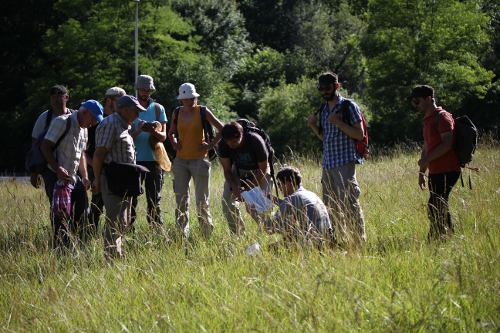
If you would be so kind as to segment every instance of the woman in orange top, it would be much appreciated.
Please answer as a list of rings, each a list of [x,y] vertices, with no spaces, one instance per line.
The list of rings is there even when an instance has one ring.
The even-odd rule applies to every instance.
[[[206,108],[206,118],[219,132],[212,142],[206,142],[200,111],[200,106],[196,104],[198,95],[192,83],[185,83],[179,87],[179,95],[177,99],[181,101],[183,105],[179,108],[178,112],[174,111],[168,136],[173,147],[177,152],[172,169],[174,176],[173,180],[177,206],[176,213],[176,228],[184,233],[185,237],[189,237],[189,211],[190,179],[194,179],[197,210],[197,214],[202,234],[208,237],[213,231],[213,224],[209,209],[209,182],[211,166],[208,153],[218,142],[221,138],[222,123]],[[176,139],[176,126],[178,135]]]

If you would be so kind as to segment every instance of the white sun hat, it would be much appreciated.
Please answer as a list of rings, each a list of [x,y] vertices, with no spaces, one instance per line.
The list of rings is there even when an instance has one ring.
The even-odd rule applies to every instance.
[[[194,85],[190,83],[183,83],[179,88],[179,97],[178,95],[177,99],[189,99],[199,97],[200,95],[196,93],[196,90]]]

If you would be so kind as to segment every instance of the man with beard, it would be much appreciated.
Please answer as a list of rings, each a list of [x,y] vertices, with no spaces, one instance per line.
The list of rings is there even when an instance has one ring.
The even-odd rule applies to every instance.
[[[134,139],[134,143],[137,150],[137,164],[145,167],[150,170],[148,174],[143,175],[147,202],[147,220],[152,227],[161,227],[163,223],[160,209],[161,191],[163,184],[163,171],[156,159],[154,150],[150,145],[148,141],[150,136],[161,142],[165,141],[166,137],[166,124],[167,120],[163,106],[155,102],[150,96],[155,89],[152,77],[147,75],[140,75],[137,79],[135,87],[138,93],[138,101],[142,107],[148,110],[140,115],[141,119],[135,119],[130,134]],[[138,200],[134,197],[132,203],[132,212],[131,231],[134,231],[133,225],[137,216],[136,211]],[[157,130],[156,126],[147,125],[143,126],[146,122],[154,122],[155,120],[161,123],[161,131]]]
[[[338,93],[339,84],[337,75],[328,71],[319,77],[318,90],[326,101],[319,110],[319,128],[317,124],[318,116],[310,115],[307,121],[315,133],[324,143],[323,160],[322,182],[323,194],[323,202],[330,208],[336,211],[338,216],[336,220],[340,225],[343,238],[346,242],[351,238],[357,242],[366,241],[365,224],[362,210],[359,201],[360,191],[356,176],[355,165],[363,163],[356,149],[355,140],[363,140],[364,132],[362,126],[360,111],[358,105],[351,100],[344,103],[346,99]],[[344,112],[343,108],[348,108],[348,112]],[[348,119],[344,118],[348,114]]]
[[[436,105],[433,87],[426,85],[421,85],[414,88],[411,95],[406,98],[412,100],[414,106],[419,113],[424,115],[424,146],[418,164],[420,168],[418,184],[422,190],[426,190],[425,181],[425,172],[429,169],[428,182],[430,196],[427,206],[428,215],[430,222],[430,229],[428,235],[428,240],[443,240],[453,235],[454,227],[448,203],[448,198],[461,173],[460,163],[453,149],[454,139],[454,121],[452,115]]]

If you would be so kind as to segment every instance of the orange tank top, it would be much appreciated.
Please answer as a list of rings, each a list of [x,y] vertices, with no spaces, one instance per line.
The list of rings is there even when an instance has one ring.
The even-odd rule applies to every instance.
[[[198,146],[201,142],[205,142],[204,137],[204,132],[201,119],[199,113],[199,106],[196,106],[195,113],[192,119],[187,122],[183,122],[180,115],[181,111],[179,111],[177,122],[177,130],[179,134],[179,139],[182,143],[183,149],[177,152],[177,156],[184,159],[198,159],[207,156],[208,151],[198,151]]]

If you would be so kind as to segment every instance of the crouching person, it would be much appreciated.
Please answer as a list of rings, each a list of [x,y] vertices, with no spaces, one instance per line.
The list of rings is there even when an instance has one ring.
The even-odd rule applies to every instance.
[[[240,214],[239,202],[243,201],[241,194],[243,190],[242,178],[249,180],[246,185],[251,188],[258,186],[266,193],[270,193],[273,189],[273,184],[268,161],[269,152],[264,141],[259,134],[250,132],[245,133],[243,127],[237,122],[229,122],[222,129],[222,139],[219,144],[219,151],[221,164],[223,168],[225,180],[222,201],[222,209],[230,230],[233,234],[237,235],[245,232],[245,226]]]
[[[333,233],[330,220],[326,206],[317,195],[312,192],[305,189],[302,185],[302,176],[299,170],[294,167],[284,167],[277,174],[278,187],[285,198],[284,200],[279,200],[279,211],[267,221],[263,221],[257,214],[255,207],[250,207],[246,205],[248,211],[251,216],[260,226],[265,228],[271,234],[277,232],[283,234],[285,242],[295,242],[311,244],[318,246],[322,246],[330,240]],[[270,245],[272,248],[276,243]]]
[[[102,106],[97,101],[89,100],[83,103],[78,111],[71,114],[64,114],[54,119],[51,123],[40,148],[48,164],[49,173],[55,174],[48,179],[57,179],[57,184],[51,184],[56,194],[52,198],[52,214],[53,244],[54,248],[60,245],[69,246],[69,231],[79,232],[81,238],[84,227],[83,223],[89,214],[87,191],[91,185],[87,177],[86,162],[83,152],[87,144],[87,128],[102,120]],[[76,174],[80,171],[81,178]],[[62,192],[65,196],[58,196]]]
[[[130,194],[118,195],[111,191],[108,185],[107,177],[105,167],[112,162],[136,164],[136,153],[133,138],[129,135],[129,130],[135,119],[139,117],[139,113],[146,110],[140,105],[135,97],[126,94],[118,99],[115,113],[105,118],[96,129],[96,134],[95,139],[96,149],[94,155],[93,166],[95,178],[93,185],[93,192],[102,194],[106,212],[105,231],[105,251],[107,255],[114,256],[117,254],[121,256],[121,237],[130,221],[132,197]]]

